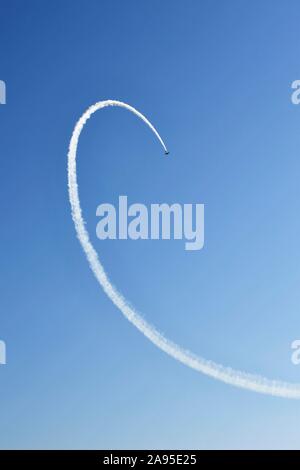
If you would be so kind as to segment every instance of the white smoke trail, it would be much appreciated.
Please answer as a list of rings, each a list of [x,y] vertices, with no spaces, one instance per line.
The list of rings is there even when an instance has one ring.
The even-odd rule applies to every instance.
[[[107,295],[129,321],[142,333],[159,348],[177,360],[189,367],[228,384],[261,393],[288,398],[300,398],[300,384],[294,384],[286,382],[272,380],[226,367],[198,356],[172,342],[144,319],[129,304],[112,284],[107,275],[89,238],[82,215],[78,190],[76,163],[76,155],[79,138],[86,121],[99,109],[109,106],[115,106],[124,108],[132,112],[145,122],[157,137],[166,152],[167,149],[159,134],[150,122],[137,110],[125,103],[113,100],[107,100],[98,102],[85,111],[76,124],[70,142],[68,156],[68,178],[69,196],[73,218],[78,238],[87,257],[90,266],[95,276]]]

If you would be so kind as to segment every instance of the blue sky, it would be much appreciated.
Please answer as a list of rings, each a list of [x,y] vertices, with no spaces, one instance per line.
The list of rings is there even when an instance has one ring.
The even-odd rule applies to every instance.
[[[300,367],[292,365],[290,343],[300,337],[299,305],[300,108],[291,103],[291,82],[299,78],[300,2],[266,1],[121,1],[1,1],[0,56],[0,78],[7,84],[7,104],[0,107],[0,159],[1,259],[0,339],[6,340],[8,365],[0,367],[0,448],[299,448],[300,404],[232,388],[187,369],[158,350],[134,329],[101,291],[88,266],[75,234],[68,203],[66,166],[68,143],[76,120],[89,105],[101,99],[120,99],[139,109],[155,124],[171,151],[167,159],[148,128],[135,117],[122,109],[105,109],[94,116],[84,130],[78,153],[78,174],[83,211],[91,237],[114,284],[147,319],[180,345],[221,364],[278,379],[300,382]],[[120,194],[127,194],[130,202],[205,203],[205,248],[199,252],[186,252],[182,241],[101,241],[96,239],[96,207],[103,202],[116,203]]]

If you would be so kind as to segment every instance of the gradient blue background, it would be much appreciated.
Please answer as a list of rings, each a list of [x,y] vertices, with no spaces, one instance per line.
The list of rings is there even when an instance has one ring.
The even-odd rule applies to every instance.
[[[89,268],[75,234],[68,201],[66,165],[68,143],[76,120],[89,105],[101,99],[120,99],[138,108],[155,124],[170,149],[170,156],[165,158],[157,141],[141,121],[122,109],[105,109],[94,116],[84,131],[78,153],[80,193],[88,230],[114,283],[141,313],[173,340],[199,354],[226,365],[275,378],[300,382],[300,368],[291,364],[291,341],[300,337],[299,243],[300,235],[300,108],[291,103],[291,81],[300,78],[300,5],[298,1],[255,0],[205,1],[0,1],[0,78],[7,83],[7,104],[0,107],[0,153],[1,271],[0,338],[6,341],[8,365],[0,367],[0,448],[300,448],[300,403],[251,393],[228,386],[186,368],[157,349],[126,321],[101,290]],[[116,203],[119,194],[127,194],[130,202],[205,203],[205,249],[186,253],[183,241],[98,241],[95,235],[97,205],[103,202]]]

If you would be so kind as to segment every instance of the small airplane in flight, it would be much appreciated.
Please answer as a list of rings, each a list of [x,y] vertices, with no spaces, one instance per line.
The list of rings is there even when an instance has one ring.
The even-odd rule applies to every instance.
[[[169,151],[165,151],[165,155],[169,155],[170,152]]]

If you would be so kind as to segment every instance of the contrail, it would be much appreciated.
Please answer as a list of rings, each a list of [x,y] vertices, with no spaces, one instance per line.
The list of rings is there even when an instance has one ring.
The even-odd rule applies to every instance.
[[[87,109],[77,122],[74,129],[69,146],[68,159],[68,185],[72,216],[80,243],[87,257],[90,266],[99,283],[107,295],[129,321],[142,333],[159,348],[180,362],[191,368],[229,384],[253,391],[280,397],[300,399],[300,385],[282,381],[274,380],[226,367],[196,355],[172,342],[144,319],[127,301],[113,285],[107,275],[89,238],[82,215],[78,190],[76,163],[76,156],[78,143],[81,132],[87,121],[97,110],[110,106],[115,106],[127,109],[143,120],[156,136],[167,153],[167,149],[162,139],[157,131],[144,115],[126,103],[113,100],[99,101]]]

